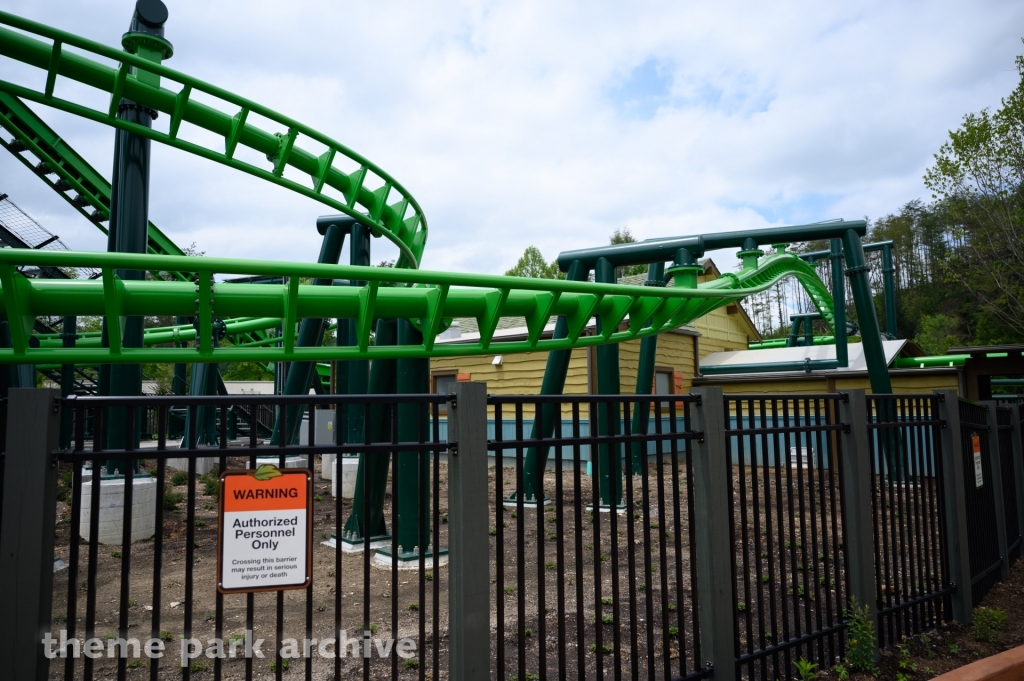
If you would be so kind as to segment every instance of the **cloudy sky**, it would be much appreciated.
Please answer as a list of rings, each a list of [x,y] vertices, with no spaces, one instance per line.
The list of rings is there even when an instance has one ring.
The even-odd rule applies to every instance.
[[[169,66],[269,106],[331,136],[379,164],[418,198],[431,227],[423,268],[501,274],[532,243],[551,259],[560,251],[606,243],[613,229],[628,227],[638,239],[887,214],[913,198],[929,198],[921,178],[939,146],[967,112],[995,106],[1018,82],[1013,59],[1024,50],[1024,2],[1009,0],[866,2],[350,2],[165,0],[171,13],[165,33],[176,49]],[[210,256],[310,261],[319,253],[315,217],[333,209],[177,150],[154,144],[150,219],[182,246],[193,242]],[[0,150],[0,189],[73,249],[102,250],[106,239],[7,153]],[[6,0],[2,9],[114,46],[127,28],[134,4],[128,0]],[[101,172],[110,174],[114,131],[34,105],[34,109]],[[40,77],[0,58],[0,77],[42,86]],[[374,241],[374,261],[394,256],[395,250],[384,240]]]

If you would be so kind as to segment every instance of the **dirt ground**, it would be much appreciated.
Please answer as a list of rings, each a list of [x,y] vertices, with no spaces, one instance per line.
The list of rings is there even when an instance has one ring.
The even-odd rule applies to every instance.
[[[632,477],[632,503],[617,514],[592,512],[593,479],[581,472],[578,491],[571,469],[565,469],[560,491],[553,470],[545,473],[544,489],[551,500],[539,522],[536,507],[510,508],[497,503],[497,469],[490,469],[491,640],[494,660],[504,647],[504,678],[534,678],[544,649],[548,675],[559,676],[559,663],[566,665],[565,678],[576,678],[580,645],[584,646],[584,677],[596,677],[599,660],[605,674],[612,674],[617,657],[622,674],[645,676],[652,661],[657,675],[677,674],[683,660],[688,671],[695,667],[689,512],[685,463],[674,472],[666,456],[659,485],[658,466],[648,465],[646,478]],[[833,502],[820,477],[813,483],[789,469],[778,479],[755,481],[748,471],[741,494],[739,475],[734,482],[737,566],[747,565],[749,584],[740,583],[740,643],[781,630],[781,614],[762,613],[751,589],[761,588],[765,605],[773,592],[792,604],[789,617],[818,616],[815,602],[839,603],[832,577],[842,584],[841,543],[837,554],[830,510]],[[331,637],[335,619],[335,590],[341,588],[341,628],[357,637],[363,626],[364,555],[343,553],[340,575],[336,574],[335,549],[319,544],[336,530],[335,500],[314,466],[314,579],[311,590],[286,591],[281,597],[283,638],[305,637],[307,602],[312,606],[312,637]],[[370,620],[376,638],[409,637],[417,642],[416,666],[399,666],[399,678],[434,678],[433,642],[438,642],[437,679],[447,677],[447,567],[424,582],[425,599],[420,599],[418,571],[399,571],[398,600],[393,603],[391,570],[370,568]],[[925,678],[1024,640],[1024,595],[1024,561],[1008,581],[996,586],[985,600],[1006,610],[1012,618],[993,645],[974,642],[969,633],[954,625],[906,642],[909,662],[896,650],[884,654],[879,678]],[[159,630],[171,641],[158,678],[180,678],[177,640],[185,631],[187,513],[185,500],[164,514]],[[216,501],[199,482],[195,491],[192,636],[204,641],[215,635]],[[153,613],[153,542],[132,545],[128,612],[129,636],[149,638]],[[121,563],[120,546],[98,547],[95,637],[112,636],[118,631]],[[264,658],[252,660],[253,679],[272,679],[279,596],[265,593],[252,596],[254,638],[264,638]],[[223,596],[223,638],[244,634],[248,613],[246,595]],[[66,626],[68,569],[55,574],[53,635]],[[77,636],[84,639],[88,557],[83,543],[78,579]],[[70,507],[62,502],[58,510],[57,555],[68,562]],[[447,546],[447,466],[441,463],[439,498],[441,545]],[[789,523],[777,502],[815,510],[816,519]],[[313,679],[334,679],[334,661],[314,655],[311,664]],[[222,662],[222,679],[245,678],[247,664],[242,658]],[[342,679],[362,676],[363,659],[344,658],[340,664]],[[116,663],[103,658],[95,662],[95,679],[117,678]],[[501,469],[503,499],[516,489],[515,470]],[[214,662],[200,657],[192,676],[213,679]],[[372,658],[371,677],[391,676],[391,661]],[[285,678],[302,678],[307,662],[297,658],[284,673]],[[128,669],[128,678],[149,678],[149,660]],[[187,485],[172,486],[172,470],[165,474],[167,490],[186,495]],[[63,660],[51,664],[51,679],[64,678]],[[515,546],[521,531],[524,545],[521,570]],[[391,493],[385,499],[385,518],[392,527]],[[750,501],[755,485],[761,500],[758,511]],[[246,459],[232,457],[228,466],[243,467]],[[755,551],[754,535],[760,536],[762,554]],[[562,510],[562,531],[556,523],[559,503]],[[830,534],[832,546],[815,544]],[[75,678],[81,678],[83,662],[79,660]],[[349,516],[347,501],[341,523]],[[565,634],[559,638],[559,617]]]

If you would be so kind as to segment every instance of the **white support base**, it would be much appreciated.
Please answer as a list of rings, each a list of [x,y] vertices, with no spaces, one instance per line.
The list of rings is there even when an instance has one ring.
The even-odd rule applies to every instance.
[[[298,456],[287,456],[285,460],[285,468],[304,468],[306,465],[306,457]],[[279,466],[280,457],[276,456],[261,456],[256,459],[257,467],[268,464],[276,467]],[[248,461],[245,467],[249,467]]]
[[[205,475],[211,472],[216,466],[219,457],[201,457],[196,459],[196,475]],[[188,471],[189,463],[189,458],[169,458],[166,462],[167,466],[179,471]]]
[[[359,456],[343,456],[340,461],[342,469],[340,473],[341,487],[341,498],[350,499],[354,497],[358,472]],[[336,459],[332,464],[332,496],[338,497],[338,482],[339,478],[338,467],[338,460]]]
[[[417,552],[400,553],[397,562],[397,570],[420,570],[419,556]],[[391,569],[395,560],[390,556],[390,545],[386,551],[377,550],[372,558],[371,565],[379,569]],[[445,567],[448,562],[448,553],[447,549],[442,548],[438,558],[438,567]],[[433,557],[432,550],[428,549],[424,561],[425,569],[429,570],[433,568]]]
[[[341,551],[346,554],[362,554],[366,546],[362,540],[358,540],[354,542],[344,541],[340,542]],[[371,551],[391,546],[392,540],[390,536],[387,536],[371,540],[370,547]],[[329,540],[320,543],[331,548],[338,548],[339,542],[337,542],[336,536],[332,535]]]
[[[332,480],[333,478],[334,464],[337,454],[323,454],[321,457],[321,477],[325,480]],[[333,486],[332,484],[332,494],[333,492]]]
[[[98,543],[108,545],[121,545],[123,537],[124,502],[125,482],[124,478],[101,479],[100,488],[98,535]],[[147,476],[133,478],[132,499],[131,541],[135,542],[149,539],[155,534],[157,502],[157,480]],[[92,484],[90,471],[87,480],[83,479],[80,513],[81,517],[79,531],[82,538],[89,542],[90,538]]]

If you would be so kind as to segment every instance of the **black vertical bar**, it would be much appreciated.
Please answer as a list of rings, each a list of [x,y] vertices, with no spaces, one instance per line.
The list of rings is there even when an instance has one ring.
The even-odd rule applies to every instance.
[[[219,442],[220,456],[218,460],[218,474],[224,471],[227,467],[227,459],[226,455],[228,443],[227,438],[228,405],[222,404],[219,409]],[[215,598],[215,639],[223,641],[223,625],[224,607],[223,594],[216,589]],[[222,672],[222,657],[214,657],[214,679],[220,679]],[[219,565],[216,580],[220,581]],[[312,634],[307,632],[307,641]]]
[[[735,456],[738,481],[740,524],[741,537],[739,543],[742,560],[741,575],[745,608],[742,616],[745,624],[746,651],[749,655],[753,650],[753,638],[751,626],[751,616],[749,549],[750,548],[747,506],[747,476],[745,439],[742,434],[733,435],[726,433],[726,456],[728,460]],[[737,430],[743,431],[743,400],[726,398],[726,429],[731,430],[730,406],[734,406]],[[734,648],[738,655],[741,651],[740,630],[740,615],[736,613],[733,617],[734,629]],[[730,534],[735,535],[735,521],[730,524]],[[733,451],[733,440],[735,436],[737,450]],[[748,669],[753,670],[753,666],[748,664]]]
[[[369,525],[370,511],[370,482],[369,473],[372,455],[368,450],[364,450],[363,459],[363,526],[362,530],[364,547],[362,559],[363,565],[363,653],[369,649],[372,622],[370,620],[370,546],[371,542],[370,538],[372,530]],[[370,444],[370,412],[371,406],[368,401],[364,406],[363,430],[365,446]],[[364,654],[363,663],[363,675],[364,681],[370,681],[369,657]]]
[[[391,441],[394,448],[391,451],[392,486],[391,521],[391,625],[390,629],[393,640],[398,638],[398,562],[402,547],[398,544],[399,530],[398,497],[397,492],[404,481],[400,481],[400,475],[397,444],[398,438],[397,430],[398,404],[396,403],[391,411]],[[398,655],[393,653],[391,657],[391,671],[393,679],[398,677]],[[418,647],[422,648],[424,641],[422,622],[419,633]],[[421,614],[425,605],[421,599],[417,605]],[[425,672],[425,666],[420,659],[420,677]],[[421,568],[418,576],[420,584],[422,584],[424,576]],[[417,503],[419,503],[419,490],[417,490]],[[422,555],[423,548],[421,543],[419,549]]]
[[[130,456],[126,450],[125,457],[122,528],[119,606],[119,638],[128,639],[128,622],[131,552],[134,459],[137,454]],[[137,410],[129,407],[125,412],[125,450],[132,449]],[[117,658],[118,681],[124,681],[127,673],[127,649]]]
[[[661,637],[663,672],[665,678],[671,678],[671,657],[669,653],[669,606],[667,551],[666,533],[668,524],[665,511],[664,441],[662,437],[664,430],[662,419],[662,402],[657,401],[652,404],[654,415],[657,494],[657,503],[659,562],[659,590]],[[685,657],[685,651],[680,646],[679,657]],[[648,645],[653,648],[653,640],[649,640]],[[651,674],[655,673],[653,664],[651,664]],[[677,589],[682,590],[682,585],[678,584]],[[673,496],[673,504],[677,498]],[[681,641],[683,635],[680,631]]]
[[[564,462],[562,442],[562,404],[558,402],[555,406],[555,421],[554,438],[556,443],[554,448],[555,474],[555,493],[551,499],[555,505],[556,539],[556,578],[558,679],[565,679],[567,670],[565,650],[568,644],[565,625],[565,597],[564,520],[563,472]],[[541,646],[545,645],[542,639]]]
[[[601,510],[600,487],[600,445],[590,445],[591,472],[593,533],[593,553],[595,604],[595,651],[597,678],[604,679],[603,650],[603,615],[601,564],[601,535],[600,528]],[[591,402],[590,409],[591,416],[589,426],[591,437],[594,437],[597,424],[597,419],[593,417],[598,414],[599,403]]]
[[[758,459],[758,440],[756,435],[749,435],[747,441],[751,453],[750,472],[753,510],[752,514],[754,529],[754,551],[755,577],[754,594],[757,604],[748,602],[748,608],[757,607],[757,641],[751,640],[751,645],[756,645],[758,649],[765,649],[765,622],[764,583],[763,576],[764,570],[762,553],[768,554],[762,547],[761,511],[762,507],[760,488],[761,483],[758,476],[759,468],[767,458],[767,452],[764,448],[760,450],[761,463]],[[747,429],[756,429],[755,401],[751,397],[747,402]],[[762,679],[768,679],[768,657],[763,655],[759,659]],[[737,414],[738,426],[743,427]],[[754,638],[748,631],[748,638]],[[751,677],[755,668],[751,667]]]
[[[575,564],[574,579],[576,590],[577,679],[584,679],[586,667],[585,652],[585,640],[586,626],[583,575],[583,547],[582,534],[583,514],[581,478],[582,458],[581,446],[579,440],[581,436],[580,407],[579,401],[573,400],[572,405],[573,468],[574,553]]]
[[[313,578],[305,590],[305,641],[312,641],[313,619]],[[220,471],[226,466],[226,458],[224,454],[227,448],[227,405],[222,405],[221,410],[221,430],[220,439],[222,454],[220,461]],[[316,409],[316,404],[309,404],[307,408],[308,418],[308,429],[307,444],[312,447],[315,443]],[[305,642],[303,648],[303,655],[305,659],[305,681],[312,681],[312,650],[307,651]],[[306,459],[306,468],[312,472],[314,468],[314,457],[313,453],[308,453]],[[218,593],[218,613],[222,610],[222,595]],[[217,619],[219,627],[221,622],[221,617],[219,613]],[[315,518],[310,518],[309,522],[313,523]],[[320,380],[318,376],[313,380]],[[218,632],[217,637],[222,635]]]
[[[524,505],[525,495],[523,462],[524,453],[522,445],[523,437],[523,406],[521,402],[517,402],[515,406],[516,452],[516,568],[517,587],[516,591],[517,613],[518,677],[526,679],[526,663],[525,632],[526,624],[525,601],[525,531]]]
[[[505,585],[504,502],[504,460],[502,416],[502,402],[495,401],[494,406],[495,424],[494,424],[496,448],[494,452],[495,482],[495,530],[496,594],[495,598],[497,627],[496,641],[497,670],[499,679],[506,679],[505,626]]]
[[[642,526],[643,543],[644,577],[646,587],[644,595],[645,607],[646,640],[648,659],[647,669],[649,678],[654,679],[656,665],[655,656],[653,599],[654,589],[653,580],[653,575],[651,561],[651,526],[650,508],[651,500],[650,496],[649,469],[648,434],[644,432],[635,434],[642,437],[639,442],[643,465],[641,476]],[[651,406],[648,402],[642,406],[638,403],[634,409],[642,409],[647,413]],[[632,445],[627,445],[628,450],[632,449]],[[630,418],[626,415],[623,422]],[[631,537],[631,546],[635,545]],[[631,547],[630,555],[634,553]]]
[[[537,624],[538,656],[538,681],[546,681],[547,676],[546,653],[546,639],[545,622],[546,618],[545,589],[546,584],[545,569],[545,536],[544,531],[545,509],[544,487],[545,457],[536,455],[534,477],[536,482],[534,490],[535,498],[537,541]],[[543,437],[544,429],[542,403],[534,403],[534,416],[536,424],[534,431],[539,439]],[[537,445],[537,452],[546,451],[546,445],[540,441]]]
[[[334,484],[337,493],[334,500],[334,536],[335,540],[334,565],[334,637],[337,642],[342,630],[342,544],[343,486],[342,482],[343,470],[343,451],[339,449],[336,453],[336,470],[333,477]],[[335,402],[335,444],[340,447],[346,444],[347,429],[347,417],[343,418],[347,412],[349,406],[347,402]],[[336,646],[336,652],[333,663],[335,680],[341,678],[341,652]]]
[[[96,582],[101,483],[101,459],[98,457],[92,460],[89,535],[86,608],[85,639],[95,638],[96,592]],[[105,407],[97,407],[94,416],[93,453],[102,451],[103,433],[105,428],[106,412]],[[93,681],[93,659],[86,656],[84,663],[84,680]]]
[[[192,637],[195,549],[195,533],[194,522],[196,462],[196,456],[191,452],[188,456],[187,472],[188,476],[187,491],[186,527],[185,589],[183,602],[184,606],[184,638],[189,641]],[[190,405],[189,427],[187,435],[188,449],[194,451],[197,447],[199,425],[197,416],[198,412],[198,405]],[[182,672],[184,681],[188,681],[191,674],[190,666],[184,666]]]
[[[433,679],[440,679],[439,670],[440,666],[439,657],[440,643],[439,639],[440,577],[440,552],[441,548],[440,537],[440,471],[439,467],[440,449],[435,447],[432,454],[433,475],[432,479],[433,489],[433,570],[432,593],[433,597],[432,614],[432,649]],[[436,445],[440,443],[439,404],[435,401],[432,405],[432,442]]]
[[[630,661],[631,677],[636,679],[638,675],[639,655],[637,636],[637,595],[639,588],[636,574],[635,543],[634,519],[637,512],[634,497],[634,489],[632,467],[632,444],[629,439],[631,426],[629,401],[623,400],[622,404],[624,441],[623,448],[627,453],[626,463],[623,467],[625,482],[626,503],[627,563],[628,583],[632,586],[627,589],[629,596],[629,619]]]
[[[68,602],[65,620],[68,640],[75,640],[77,628],[77,604],[79,568],[81,508],[82,498],[82,463],[77,459],[73,465],[71,528],[69,540],[68,595]],[[76,427],[75,452],[81,452],[84,448],[84,409],[77,406],[75,420]],[[65,681],[73,681],[74,677],[75,658],[69,653],[65,653]]]
[[[615,490],[623,483],[622,478],[624,473],[620,453],[621,446],[619,440],[615,438],[615,411],[613,402],[608,401],[604,403],[607,412],[606,417],[609,424],[609,442],[608,446],[610,471],[609,476],[609,515],[613,624],[613,644],[614,678],[618,681],[621,677],[622,658],[621,651],[621,609],[619,567],[618,514],[618,495]]]

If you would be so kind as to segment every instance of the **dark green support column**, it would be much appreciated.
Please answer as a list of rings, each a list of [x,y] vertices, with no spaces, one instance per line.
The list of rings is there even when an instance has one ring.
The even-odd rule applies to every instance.
[[[337,264],[344,241],[346,230],[341,220],[326,225],[318,224],[318,229],[323,237],[321,249],[317,262],[323,264]],[[283,395],[301,395],[308,394],[313,379],[316,374],[316,362],[291,362],[283,390]],[[301,321],[295,343],[295,347],[311,347],[318,346],[323,342],[324,319],[316,318],[305,318]],[[290,446],[298,443],[305,405],[289,405],[286,409],[286,417],[287,430],[284,441]],[[279,444],[280,436],[280,411],[275,422],[270,444]],[[333,284],[333,279],[325,279],[315,278],[312,284],[316,286],[329,286]],[[346,218],[349,223],[355,222],[350,218]]]
[[[65,450],[70,449],[73,433],[73,411],[69,409],[64,409],[61,414],[60,437],[60,449]],[[74,348],[78,337],[77,332],[77,316],[65,316],[63,320],[62,336],[62,347],[67,348]],[[74,392],[74,364],[63,364],[61,368],[61,397],[66,398]]]
[[[892,389],[868,277],[869,271],[860,237],[854,230],[848,230],[843,238],[843,243],[846,262],[846,271],[854,299],[871,388],[874,394],[892,394]]]
[[[369,266],[371,254],[370,247],[370,230],[360,223],[356,222],[351,225],[349,242],[350,265],[359,266]],[[347,393],[352,395],[367,394],[369,387],[370,362],[366,360],[352,360],[345,362],[338,362],[339,366],[345,364],[347,368]],[[363,411],[356,408],[349,408],[345,425],[348,443],[358,443],[363,441]],[[358,344],[357,333],[357,320],[350,320],[345,326],[347,334],[344,345],[354,346]],[[350,285],[360,287],[366,285],[366,281],[351,281]],[[339,319],[339,335],[341,327]]]
[[[846,314],[845,276],[842,253],[842,243],[840,239],[830,239],[830,259],[834,315],[834,334],[837,360],[839,368],[845,368],[849,366]]]
[[[642,339],[639,355],[635,394],[640,395],[652,394],[657,352],[657,334]],[[646,433],[648,429],[651,402],[636,403],[631,426],[633,433]],[[646,444],[634,443],[631,448],[632,452],[632,474],[641,476],[645,470],[646,456]],[[664,262],[648,264],[648,276],[645,286],[664,286]],[[645,326],[649,326],[649,322],[645,320]]]
[[[563,393],[571,356],[572,350],[557,350],[549,352],[540,393],[542,395],[559,395]],[[546,446],[539,449],[532,447],[526,451],[524,467],[524,503],[536,503],[538,494],[542,493],[542,484],[536,484],[537,456],[541,457],[540,467],[545,469],[550,448]],[[534,422],[531,433],[531,439],[543,438],[548,439],[553,435],[556,419],[562,418],[556,404],[544,404]],[[590,272],[578,260],[570,264],[567,273],[567,279],[571,281],[586,281]],[[568,337],[568,322],[564,316],[559,316],[553,331],[553,339],[560,339]],[[516,503],[516,492],[508,498],[507,503]],[[500,428],[501,424],[496,424],[496,428]],[[502,465],[499,460],[495,465]]]
[[[116,252],[146,254],[148,242],[148,208],[150,165],[150,139],[119,128],[116,132],[114,165],[112,175],[109,230],[113,247],[108,249]],[[169,13],[161,0],[138,0],[129,30],[122,38],[123,49],[158,64],[171,57],[172,47],[164,38],[164,24]],[[109,415],[107,434],[107,447],[114,450],[138,446],[141,429],[141,412],[136,413],[133,433],[125,434],[127,408],[111,408]],[[141,396],[142,373],[140,364],[110,366],[109,389],[112,396]],[[122,120],[149,129],[158,112],[122,97],[117,110],[117,117]],[[126,317],[122,336],[122,346],[126,348],[143,348],[143,317]],[[131,66],[130,74],[146,85],[159,86],[159,76]],[[123,280],[145,280],[145,271],[122,269],[115,274]],[[106,463],[108,474],[126,471],[127,462],[113,460]]]
[[[404,564],[418,563],[420,553],[430,556],[430,456],[424,456],[421,468],[419,451],[398,452],[398,468],[393,487],[399,525],[391,530],[397,534],[398,560]],[[401,394],[425,394],[430,392],[429,358],[397,359],[396,393]],[[428,404],[399,404],[397,433],[399,442],[412,442],[429,439],[430,428]],[[422,345],[423,335],[406,319],[398,319],[397,324],[397,345],[412,346]],[[378,548],[378,555],[392,557],[393,546]]]
[[[192,370],[192,378],[189,392],[190,396],[215,396],[219,393],[221,382],[219,372],[219,365],[215,363],[194,363]],[[201,406],[196,409],[196,422],[198,429],[196,442],[198,446],[207,446],[212,447],[218,444],[219,435],[216,425],[218,408]],[[212,345],[216,347],[225,334],[225,326],[222,320],[214,319]],[[182,441],[181,447],[189,447],[188,435],[191,427],[191,409],[186,409],[184,424],[184,432],[186,436]],[[198,335],[199,327],[198,319],[195,323]]]
[[[621,505],[623,476],[621,444],[601,445],[597,448],[600,459],[600,492],[603,505],[613,506],[617,508]],[[597,361],[597,394],[606,395],[616,395],[621,392],[618,344],[610,343],[596,347]],[[598,435],[618,435],[621,431],[621,409],[617,403],[597,404]],[[598,258],[595,269],[595,280],[599,283],[615,283],[615,267],[607,258]],[[604,331],[599,317],[597,328],[598,335]]]
[[[861,240],[857,233],[850,229],[842,238],[846,262],[846,272],[854,299],[871,389],[873,394],[883,395],[892,393],[892,388],[868,276],[870,268],[867,264]],[[883,452],[892,478],[896,481],[903,481],[905,474],[904,453],[899,438],[882,437],[881,441]],[[895,406],[883,400],[879,405],[879,421],[884,422],[895,420],[896,414],[891,411]]]
[[[883,262],[883,286],[886,320],[886,332],[889,337],[894,340],[898,338],[897,331],[897,322],[894,275],[895,271],[891,243],[885,243],[882,248]]]
[[[384,546],[389,541],[383,511],[390,457],[386,454],[364,454],[360,456],[351,515],[346,522],[341,540],[353,550],[362,550],[365,546],[364,530],[369,527],[370,547]],[[373,443],[391,441],[391,409],[390,405],[372,404],[369,411],[369,421],[366,425],[367,433],[361,433],[359,441]],[[368,394],[393,394],[396,389],[396,361],[391,359],[376,359],[371,366],[368,387]],[[381,319],[377,321],[375,346],[396,345],[396,319]]]
[[[175,363],[172,381],[172,394],[177,395],[183,395],[187,394],[188,390],[187,371],[185,363]],[[181,326],[192,323],[192,318],[183,316],[175,316],[175,326]],[[184,342],[176,342],[175,347],[184,347],[188,344]]]

